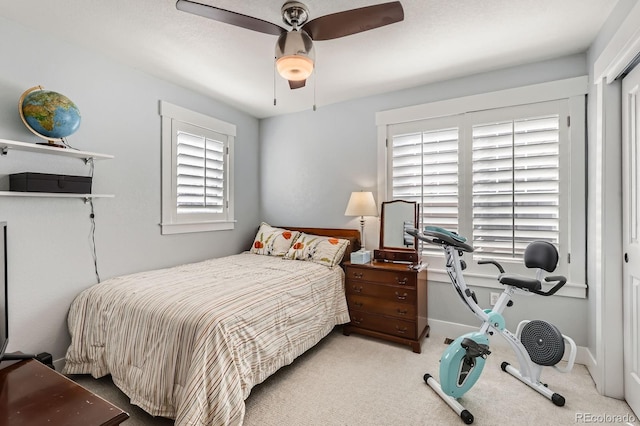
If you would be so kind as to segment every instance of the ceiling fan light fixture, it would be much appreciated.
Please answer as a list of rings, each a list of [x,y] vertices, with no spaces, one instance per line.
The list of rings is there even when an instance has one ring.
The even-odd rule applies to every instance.
[[[284,78],[290,81],[302,81],[307,79],[312,74],[314,66],[313,60],[306,56],[300,55],[288,55],[279,58],[276,62],[276,66],[279,74]]]
[[[275,50],[276,66],[279,74],[284,78],[290,81],[304,81],[312,74],[314,67],[314,56],[313,43],[310,37],[303,31],[294,30],[289,32],[282,34],[277,41]]]

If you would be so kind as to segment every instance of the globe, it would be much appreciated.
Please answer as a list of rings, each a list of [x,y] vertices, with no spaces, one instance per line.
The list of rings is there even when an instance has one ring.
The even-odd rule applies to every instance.
[[[38,136],[53,143],[53,141],[65,138],[76,132],[80,126],[81,118],[79,109],[70,99],[63,95],[54,91],[44,90],[40,85],[29,89],[23,93],[20,99],[18,107],[22,120],[29,130]]]

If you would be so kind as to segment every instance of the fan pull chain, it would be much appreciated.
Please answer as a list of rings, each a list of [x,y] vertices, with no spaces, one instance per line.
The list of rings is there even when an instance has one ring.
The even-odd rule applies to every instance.
[[[275,107],[277,103],[276,98],[276,70],[275,57],[274,57],[273,76],[273,93],[274,97],[273,104]]]
[[[317,76],[317,72],[316,70],[313,80],[314,89],[313,96],[313,111],[316,111],[316,88]],[[315,66],[314,69],[315,71]]]

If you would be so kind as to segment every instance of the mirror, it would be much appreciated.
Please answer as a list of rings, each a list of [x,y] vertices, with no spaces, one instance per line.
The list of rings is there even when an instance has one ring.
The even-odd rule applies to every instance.
[[[395,200],[382,203],[381,210],[380,243],[379,250],[374,251],[374,258],[378,260],[409,262],[418,262],[418,244],[417,239],[405,232],[405,228],[418,228],[418,206],[415,201]]]

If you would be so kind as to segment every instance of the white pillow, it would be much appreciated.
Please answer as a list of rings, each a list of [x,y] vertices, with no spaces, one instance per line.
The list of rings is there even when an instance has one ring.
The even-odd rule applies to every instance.
[[[266,223],[262,222],[249,252],[256,254],[275,256],[284,256],[288,251],[300,233],[297,231],[292,231],[280,228],[272,227]]]
[[[285,259],[306,260],[332,267],[340,263],[349,244],[349,240],[330,237],[312,235],[304,233],[300,233],[298,237],[285,255]]]

